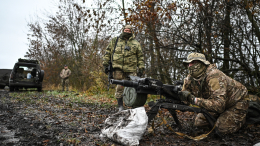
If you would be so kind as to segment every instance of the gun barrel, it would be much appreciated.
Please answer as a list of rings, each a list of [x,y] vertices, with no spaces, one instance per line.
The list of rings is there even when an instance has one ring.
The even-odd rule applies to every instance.
[[[138,82],[125,80],[119,80],[111,79],[110,82],[112,84],[117,84],[127,87],[135,87],[133,88],[138,87],[139,83],[138,85]]]

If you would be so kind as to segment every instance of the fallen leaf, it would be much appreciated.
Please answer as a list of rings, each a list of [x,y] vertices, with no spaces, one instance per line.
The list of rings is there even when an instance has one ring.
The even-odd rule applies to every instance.
[[[47,143],[51,140],[44,140],[43,143]]]
[[[152,126],[148,128],[148,132],[149,134],[153,134],[154,132],[153,128],[152,127]]]

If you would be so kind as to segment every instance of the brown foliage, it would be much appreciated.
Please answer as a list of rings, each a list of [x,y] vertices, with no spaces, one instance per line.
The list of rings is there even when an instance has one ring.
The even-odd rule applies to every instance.
[[[50,19],[48,23],[44,23],[44,28],[37,23],[30,23],[29,25],[32,35],[28,37],[30,43],[27,57],[39,59],[48,74],[45,80],[51,84],[59,84],[58,73],[61,69],[63,64],[67,64],[71,67],[74,74],[72,81],[74,86],[87,88],[93,85],[93,79],[89,72],[102,71],[101,59],[105,48],[111,37],[117,36],[124,21],[133,25],[136,38],[141,44],[145,55],[146,71],[146,76],[162,80],[165,83],[171,84],[175,80],[183,79],[187,75],[186,68],[182,65],[182,61],[186,58],[188,54],[194,51],[204,53],[209,61],[216,64],[221,70],[230,76],[246,85],[252,89],[256,90],[260,83],[259,60],[260,53],[259,50],[260,37],[259,28],[259,1],[237,0],[233,1],[229,0],[212,1],[204,0],[189,0],[188,2],[168,0],[141,0],[133,1],[128,8],[123,8],[118,4],[108,0],[95,1],[92,7],[85,7],[86,3],[76,3],[72,0],[68,0],[67,3],[62,3],[58,14],[49,17]]]

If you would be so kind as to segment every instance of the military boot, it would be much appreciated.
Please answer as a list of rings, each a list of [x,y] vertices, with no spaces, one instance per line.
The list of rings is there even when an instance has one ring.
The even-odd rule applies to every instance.
[[[124,110],[123,103],[123,98],[117,98],[118,106],[118,111],[120,111]]]

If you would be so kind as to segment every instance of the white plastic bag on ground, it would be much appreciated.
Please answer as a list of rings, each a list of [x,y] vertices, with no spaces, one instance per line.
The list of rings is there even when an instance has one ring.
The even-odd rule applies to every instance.
[[[109,116],[105,121],[105,127],[101,130],[102,134],[101,136],[105,136],[115,141],[124,145],[128,145],[131,146],[135,145],[139,145],[139,141],[144,133],[147,127],[148,122],[148,118],[146,114],[145,109],[144,107],[140,107],[138,108],[126,110],[121,111]]]

